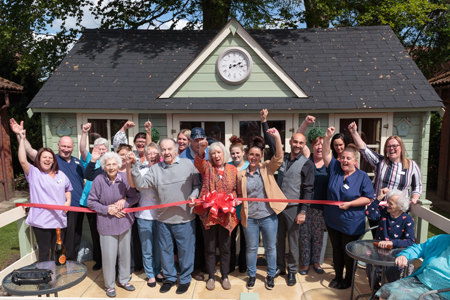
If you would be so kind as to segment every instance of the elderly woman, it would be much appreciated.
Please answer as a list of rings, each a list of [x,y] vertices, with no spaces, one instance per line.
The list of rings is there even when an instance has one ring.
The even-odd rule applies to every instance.
[[[352,278],[354,260],[347,255],[345,251],[345,247],[347,243],[357,240],[362,233],[363,235],[365,228],[365,221],[364,206],[368,204],[374,195],[373,187],[367,173],[356,168],[356,164],[358,159],[358,152],[355,146],[347,146],[342,153],[340,162],[331,155],[330,148],[330,140],[335,130],[334,127],[329,127],[325,135],[323,145],[323,158],[325,166],[328,168],[330,176],[328,186],[327,199],[342,202],[339,206],[331,205],[324,206],[324,217],[332,244],[333,252],[333,258],[335,273],[335,278],[330,282],[329,287],[340,289],[345,289],[350,287]],[[343,276],[344,265],[346,269],[345,279]]]
[[[206,266],[209,277],[206,286],[207,290],[213,290],[215,286],[216,242],[217,240],[220,253],[220,269],[222,277],[222,287],[226,290],[231,289],[231,284],[228,278],[230,259],[231,233],[239,222],[235,212],[233,213],[229,212],[225,213],[220,209],[216,218],[210,211],[210,208],[204,208],[202,203],[197,203],[194,208],[194,212],[199,216],[202,223],[202,230],[204,238]],[[202,188],[199,198],[205,196],[212,191],[229,194],[236,196],[236,177],[237,171],[234,166],[227,164],[229,158],[229,154],[224,145],[220,142],[212,143],[209,149],[209,157],[207,162],[205,159],[205,151],[208,146],[207,140],[203,140],[199,142],[199,149],[197,154],[194,159],[194,164],[202,177]]]
[[[383,188],[378,196],[368,207],[365,212],[368,217],[373,220],[380,222],[374,238],[376,240],[380,240],[378,247],[383,248],[391,247],[398,248],[405,248],[413,245],[415,241],[414,226],[415,224],[413,219],[407,212],[410,206],[409,199],[405,193],[396,189],[390,190],[387,188]],[[386,279],[390,282],[400,279],[403,269],[397,266],[387,267],[386,274]],[[374,286],[377,290],[380,286],[380,282],[381,276],[377,273],[381,273],[381,268],[377,268]],[[366,273],[369,279],[371,285],[372,265],[368,264],[366,267]],[[381,200],[387,197],[387,206],[379,206]]]
[[[430,238],[424,244],[416,244],[404,250],[398,254],[395,262],[401,269],[407,265],[408,260],[415,259],[423,259],[421,267],[410,276],[394,282],[383,285],[380,290],[376,293],[380,300],[401,300],[418,299],[424,293],[433,290],[448,288],[450,280],[450,235],[444,234]],[[427,295],[425,299],[432,299],[436,300],[445,299],[450,299],[450,292]]]
[[[247,244],[247,265],[249,278],[247,284],[247,289],[254,289],[255,283],[257,254],[260,232],[262,233],[263,240],[268,267],[265,282],[266,289],[272,290],[274,287],[274,280],[277,266],[276,233],[278,229],[278,220],[277,215],[286,208],[287,203],[250,201],[251,202],[244,202],[241,212],[241,221],[243,226]],[[283,161],[283,156],[284,152],[282,148],[281,138],[277,129],[273,128],[267,132],[275,139],[276,149],[275,155],[271,159],[261,163],[265,147],[264,138],[257,136],[252,138],[247,148],[247,155],[249,162],[248,168],[238,172],[237,179],[237,191],[238,197],[249,198],[257,198],[286,199],[279,187],[274,177],[274,172],[279,168]]]
[[[70,206],[72,186],[69,179],[63,172],[59,170],[56,156],[52,150],[48,148],[42,148],[37,152],[33,166],[28,162],[25,148],[26,138],[26,130],[22,130],[20,134],[20,138],[18,153],[18,157],[29,185],[31,203],[59,205]],[[36,237],[36,241],[39,249],[39,262],[48,261],[53,255],[53,251],[56,241],[56,228],[62,228],[62,239],[64,239],[65,229],[67,226],[67,221],[66,212],[59,210],[50,210],[39,208],[31,208],[26,219],[26,223],[32,227]]]
[[[100,235],[100,241],[102,252],[102,258],[103,274],[107,296],[112,297],[116,297],[115,286],[115,270],[116,260],[118,257],[118,286],[130,291],[136,290],[129,282],[130,276],[130,249],[131,227],[134,221],[134,215],[123,212],[123,208],[127,208],[138,202],[138,195],[135,189],[129,186],[125,173],[118,172],[122,165],[122,161],[119,155],[115,153],[109,152],[103,155],[100,160],[101,167],[105,172],[99,175],[94,179],[88,199],[88,207],[97,212],[97,228]]]
[[[244,230],[241,222],[239,222],[238,226],[236,226],[232,233],[231,238],[231,252],[230,269],[230,273],[235,270],[236,262],[236,244],[237,230],[239,227],[240,235],[240,248],[238,261],[239,269],[239,273],[245,273],[247,269],[246,256],[246,243],[245,239]],[[234,135],[230,139],[230,153],[232,161],[227,163],[234,165],[239,172],[247,168],[250,163],[244,159],[244,151],[243,140]],[[236,208],[236,214],[239,220],[241,220],[240,213],[243,205],[238,205]]]
[[[156,286],[156,281],[162,282],[163,277],[160,273],[161,267],[161,258],[159,244],[157,238],[156,222],[157,210],[153,209],[143,211],[135,212],[136,221],[138,226],[138,231],[141,244],[144,270],[147,276],[147,285],[152,288]],[[155,190],[152,188],[143,189],[139,189],[139,207],[152,206],[157,204]],[[148,167],[152,166],[159,162],[160,158],[158,147],[155,143],[151,143],[145,147],[146,158],[149,163]],[[135,187],[134,180],[131,174],[131,162],[132,163],[136,163],[135,155],[130,155],[132,159],[130,164],[126,164],[127,171],[127,178],[130,185],[133,189]],[[139,170],[142,176],[146,175],[148,168],[144,168]]]
[[[307,209],[305,222],[300,225],[300,230],[302,249],[301,256],[303,267],[298,271],[302,275],[306,275],[309,270],[311,262],[316,273],[321,274],[325,272],[320,265],[320,256],[322,248],[325,223],[323,216],[323,205],[319,204],[312,204]],[[303,155],[311,160],[314,164],[315,179],[314,186],[313,200],[327,200],[327,188],[329,180],[329,175],[323,159],[323,136],[312,136],[311,138],[308,136],[309,141],[312,145],[313,152],[311,156],[307,145],[303,150]],[[297,132],[304,134],[308,125],[315,123],[315,117],[308,115],[302,123]]]
[[[190,135],[191,137],[191,131],[188,129],[182,129],[179,133],[177,137],[178,151],[178,155],[179,155],[185,150],[186,150],[189,145],[191,140]]]

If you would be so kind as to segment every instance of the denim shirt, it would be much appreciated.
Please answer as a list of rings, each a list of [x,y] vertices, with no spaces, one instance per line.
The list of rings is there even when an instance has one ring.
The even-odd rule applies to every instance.
[[[246,172],[247,180],[246,186],[247,190],[247,198],[267,198],[267,196],[264,187],[264,183],[259,168],[251,175],[249,170],[247,167],[247,174]],[[250,201],[252,202],[248,202],[248,218],[257,219],[261,219],[269,216],[275,213],[271,207],[269,202],[256,202]]]

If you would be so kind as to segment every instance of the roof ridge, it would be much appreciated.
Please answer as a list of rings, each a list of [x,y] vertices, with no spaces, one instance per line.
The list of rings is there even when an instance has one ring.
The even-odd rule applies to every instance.
[[[432,78],[427,81],[430,83],[431,83],[435,81],[439,80],[448,76],[450,76],[450,71],[446,72],[442,74]]]

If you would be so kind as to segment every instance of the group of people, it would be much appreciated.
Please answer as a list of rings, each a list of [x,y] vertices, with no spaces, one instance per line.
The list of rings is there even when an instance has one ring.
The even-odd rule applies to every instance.
[[[368,148],[360,136],[354,122],[348,126],[353,141],[350,145],[343,134],[335,134],[332,126],[324,134],[308,135],[312,151],[306,146],[305,130],[316,119],[309,115],[290,139],[291,153],[284,153],[280,133],[267,124],[268,110],[259,112],[264,136],[253,136],[245,148],[243,140],[233,135],[229,150],[220,142],[208,143],[204,130],[199,127],[181,131],[176,140],[165,138],[157,145],[151,141],[151,121],[145,123],[146,133],[138,133],[134,139],[135,151],[127,142],[125,131],[135,125],[129,120],[114,137],[114,152],[110,152],[108,141],[102,138],[95,139],[92,153],[87,151],[86,142],[91,125],[83,124],[80,145],[81,160],[71,155],[74,148],[73,140],[66,136],[59,139],[57,155],[49,147],[35,151],[28,142],[23,124],[11,119],[10,124],[19,141],[19,159],[30,186],[30,199],[33,203],[86,206],[97,212],[87,214],[93,242],[94,270],[103,269],[106,295],[115,297],[115,280],[120,287],[130,291],[135,289],[129,281],[134,268],[143,267],[148,278],[147,285],[154,288],[157,281],[163,282],[160,293],[168,292],[177,282],[176,259],[180,265],[178,294],[188,291],[192,278],[202,281],[201,269],[207,274],[206,289],[215,289],[216,244],[220,253],[221,286],[226,290],[232,288],[228,275],[236,267],[236,239],[238,227],[240,232],[239,272],[248,272],[247,289],[255,287],[257,255],[261,232],[267,264],[266,289],[274,289],[274,278],[286,274],[289,287],[296,284],[296,272],[307,276],[311,265],[317,274],[325,273],[319,264],[325,227],[332,244],[335,277],[328,286],[342,290],[350,287],[353,273],[353,260],[345,252],[346,244],[358,239],[365,232],[366,217],[380,225],[374,235],[381,247],[405,247],[414,245],[414,222],[408,214],[409,200],[416,204],[422,191],[420,170],[415,162],[406,158],[403,141],[397,136],[389,137],[384,146],[384,156]],[[55,241],[55,228],[62,228],[68,259],[75,260],[80,241],[84,213],[56,211],[32,207],[26,222],[33,227],[39,249],[39,261],[49,260]],[[236,211],[216,210],[196,199],[203,199],[213,191],[237,198]],[[359,152],[376,170],[373,184],[367,174],[357,168]],[[388,282],[398,280],[404,266],[403,262],[388,270]],[[288,200],[339,200],[339,205],[293,203]],[[124,207],[162,205],[159,209],[125,213]],[[275,155],[262,163],[267,144]],[[285,238],[290,243],[287,259],[285,253]],[[170,205],[189,198],[190,204]],[[27,162],[27,154],[34,162],[34,166]],[[252,201],[247,198],[268,199],[263,201]],[[285,203],[269,199],[288,199]],[[383,200],[387,201],[386,207],[378,204]]]

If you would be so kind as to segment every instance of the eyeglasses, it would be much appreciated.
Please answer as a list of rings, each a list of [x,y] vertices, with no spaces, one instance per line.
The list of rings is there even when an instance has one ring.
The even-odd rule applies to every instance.
[[[396,145],[390,145],[386,146],[387,149],[391,149],[391,148],[395,150],[396,149],[401,145],[398,144]]]

